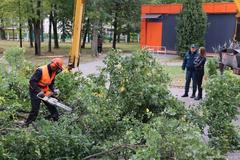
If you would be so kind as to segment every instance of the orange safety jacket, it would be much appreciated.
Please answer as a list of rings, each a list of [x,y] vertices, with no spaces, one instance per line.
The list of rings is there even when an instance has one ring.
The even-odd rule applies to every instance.
[[[50,91],[48,86],[51,85],[52,82],[56,76],[56,72],[53,72],[51,76],[52,77],[50,77],[47,65],[43,66],[39,68],[42,70],[42,75],[40,81],[39,80],[38,85],[44,93],[46,95],[44,96],[49,96],[52,92]]]

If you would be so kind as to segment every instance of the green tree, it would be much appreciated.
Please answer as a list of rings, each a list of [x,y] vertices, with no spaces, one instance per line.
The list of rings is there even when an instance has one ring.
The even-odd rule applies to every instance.
[[[202,8],[202,4],[201,0],[186,0],[186,1],[183,5],[183,10],[177,18],[177,24],[176,28],[177,36],[177,45],[176,43],[177,53],[181,56],[185,55],[183,53],[187,51],[192,43],[196,44],[200,46],[204,46],[204,37],[206,32],[207,24],[207,17],[205,13],[203,13]]]
[[[27,7],[26,6],[28,5],[29,1],[25,0],[3,0],[0,6],[1,9],[0,13],[1,13],[2,31],[4,30],[4,22],[2,21],[9,21],[11,22],[11,26],[17,27],[19,30],[19,37],[20,47],[22,47],[22,28],[25,27],[24,24],[28,15],[27,11]],[[17,3],[17,7],[16,9],[16,5]],[[2,36],[5,37],[5,35]],[[3,39],[5,39],[4,37]]]
[[[111,1],[105,0],[106,13],[107,13],[109,21],[112,24],[113,28],[113,35],[112,48],[116,48],[117,40],[117,36],[121,34],[123,31],[121,30],[125,30],[128,34],[132,31],[135,32],[137,31],[138,33],[139,31],[138,27],[135,26],[140,26],[140,13],[141,5],[145,2],[141,0],[140,1],[134,0],[115,0]]]

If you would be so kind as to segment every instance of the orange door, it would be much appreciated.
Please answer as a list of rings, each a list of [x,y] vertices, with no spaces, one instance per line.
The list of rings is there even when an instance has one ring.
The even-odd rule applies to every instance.
[[[149,46],[161,46],[162,44],[162,22],[147,22],[146,37],[146,45]]]

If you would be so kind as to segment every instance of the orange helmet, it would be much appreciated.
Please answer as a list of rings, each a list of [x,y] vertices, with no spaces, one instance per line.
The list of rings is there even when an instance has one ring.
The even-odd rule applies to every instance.
[[[56,65],[59,69],[63,69],[63,66],[64,62],[62,58],[54,58],[54,60],[53,58],[51,62]]]

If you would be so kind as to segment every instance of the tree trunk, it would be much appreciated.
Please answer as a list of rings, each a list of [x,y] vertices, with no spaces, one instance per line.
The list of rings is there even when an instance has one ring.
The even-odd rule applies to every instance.
[[[18,1],[19,3],[19,37],[20,47],[22,48],[23,47],[22,42],[22,24],[21,20],[22,22],[21,13],[21,1],[20,0]]]
[[[6,36],[5,31],[3,27],[0,27],[0,36],[1,40],[5,40],[6,38]]]
[[[57,29],[57,25],[56,21],[53,20],[52,22],[53,26],[54,42],[54,48],[57,49],[59,48],[58,36]]]
[[[52,52],[52,11],[50,12],[49,21],[49,39],[48,48],[48,52]]]
[[[117,42],[120,43],[120,34],[118,34],[117,38]]]
[[[35,55],[41,55],[41,31],[40,24],[41,26],[40,21],[41,20],[36,20],[36,22],[34,24],[34,28],[35,42]]]
[[[53,27],[54,41],[54,48],[57,48],[55,49],[59,48],[58,36],[57,29],[57,24],[55,20],[53,20],[52,23]]]
[[[22,23],[20,21],[19,28],[19,33],[20,45],[21,49],[23,47],[22,42]]]
[[[86,24],[86,26],[85,30],[82,44],[81,48],[85,48],[86,41],[89,30],[90,25],[90,21],[88,17]]]
[[[12,38],[14,42],[15,39],[15,31],[14,26],[12,30],[13,37]]]
[[[93,36],[92,45],[92,55],[94,56],[98,56],[98,50],[97,52],[98,43],[97,45],[98,41],[98,23],[96,20],[93,24],[93,33],[92,38]]]
[[[87,38],[88,36],[87,42],[90,43],[91,36],[89,32],[87,35]]]
[[[4,28],[4,22],[2,18],[0,21],[1,21],[0,34],[0,38],[3,40],[7,39],[6,38],[6,34]]]
[[[33,27],[32,20],[30,19],[28,19],[28,23],[29,33],[30,47],[31,48],[33,48]]]
[[[116,45],[117,35],[117,18],[116,17],[118,16],[115,16],[114,22],[113,27],[114,25],[114,33],[113,37],[112,48],[116,49]]]
[[[63,19],[62,22],[62,31],[61,40],[64,44],[66,41],[66,35],[67,37],[66,28],[66,24],[67,24],[65,19]]]
[[[57,16],[55,11],[53,11],[53,15],[52,22],[53,27],[54,41],[54,48],[57,49],[59,48],[58,36],[57,27],[57,19],[56,18]],[[54,7],[55,9],[57,8],[55,7]]]
[[[41,20],[41,42],[44,42],[44,28],[43,21],[45,20]]]
[[[37,3],[37,15],[38,17],[33,20],[34,25],[34,29],[35,43],[35,55],[41,55],[41,29],[40,14],[41,0],[38,0]]]
[[[127,36],[127,43],[130,43],[131,39],[131,36],[130,31],[128,31]]]

